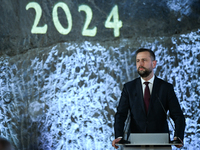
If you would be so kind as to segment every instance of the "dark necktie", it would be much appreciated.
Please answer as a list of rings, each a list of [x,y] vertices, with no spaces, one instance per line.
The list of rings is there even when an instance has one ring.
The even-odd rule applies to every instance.
[[[149,85],[148,87],[149,82],[144,82],[145,86],[146,85],[144,93],[144,99],[146,114],[147,114],[150,101],[150,94]]]

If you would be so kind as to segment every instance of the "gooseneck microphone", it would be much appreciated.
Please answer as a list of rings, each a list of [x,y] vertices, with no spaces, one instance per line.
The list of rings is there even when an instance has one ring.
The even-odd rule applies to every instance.
[[[159,95],[156,95],[162,107],[162,108],[165,113],[167,117],[167,121],[168,119],[174,131],[174,134],[175,132],[176,134],[175,129],[170,119],[170,117],[167,113],[161,101],[158,96]],[[175,135],[175,137],[178,139],[170,141],[170,143],[180,145],[178,144],[184,145],[183,142],[179,137]]]
[[[124,130],[124,134],[123,138],[127,140],[128,140],[128,134],[130,123],[131,117],[130,113],[132,112],[128,111],[127,120],[126,119]]]
[[[123,143],[128,144],[130,143],[128,140],[130,132],[129,127],[130,129],[131,115],[131,110],[129,110],[128,113],[127,118],[125,123],[124,132],[123,138],[120,143],[123,144]],[[135,93],[135,97],[137,97],[137,93]]]
[[[124,132],[124,134],[122,138],[119,142],[119,144],[129,144],[132,142],[128,141],[128,133],[130,122],[130,118],[131,120],[130,116],[131,118],[130,111],[128,111],[127,119],[125,123]]]

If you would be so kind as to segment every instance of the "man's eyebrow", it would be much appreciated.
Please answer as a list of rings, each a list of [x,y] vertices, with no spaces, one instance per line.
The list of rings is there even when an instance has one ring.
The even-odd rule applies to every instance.
[[[143,60],[148,58],[141,58],[139,59],[139,58],[135,60]]]

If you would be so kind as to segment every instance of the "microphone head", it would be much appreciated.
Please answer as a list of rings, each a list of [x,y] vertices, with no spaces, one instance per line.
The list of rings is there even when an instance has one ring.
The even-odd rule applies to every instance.
[[[182,140],[178,137],[177,139],[170,141],[170,143],[177,145],[183,145],[183,144]]]
[[[127,140],[125,140],[122,138],[119,142],[119,144],[130,144],[131,142]]]

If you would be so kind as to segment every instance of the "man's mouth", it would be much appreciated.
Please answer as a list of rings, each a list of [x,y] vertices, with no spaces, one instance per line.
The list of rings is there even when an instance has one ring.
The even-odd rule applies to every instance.
[[[139,67],[139,70],[145,70],[145,68],[143,67]]]

